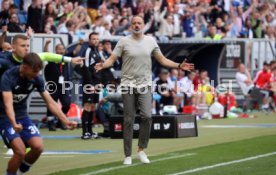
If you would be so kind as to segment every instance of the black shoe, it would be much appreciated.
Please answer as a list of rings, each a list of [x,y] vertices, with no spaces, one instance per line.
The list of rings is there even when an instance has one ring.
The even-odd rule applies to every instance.
[[[91,137],[93,139],[97,139],[102,138],[96,133],[92,132]]]
[[[52,122],[48,122],[48,127],[49,131],[56,131],[56,127],[54,123]]]
[[[80,139],[87,140],[92,138],[90,133],[86,133],[80,137],[82,138]]]

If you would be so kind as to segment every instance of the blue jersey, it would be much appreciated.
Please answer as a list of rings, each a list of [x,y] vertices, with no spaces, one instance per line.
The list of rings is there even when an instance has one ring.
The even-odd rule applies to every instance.
[[[35,88],[41,93],[45,91],[43,78],[40,76],[37,77],[32,80],[28,80],[21,77],[20,76],[19,69],[19,65],[8,70],[3,74],[1,78],[0,89],[1,94],[0,97],[0,119],[6,117],[6,114],[3,101],[2,92],[7,91],[8,91],[12,92],[13,96],[13,105],[15,113],[16,119],[24,118],[27,114],[27,99],[29,95]]]
[[[0,79],[1,77],[6,70],[8,70],[8,69],[21,64],[21,62],[20,62],[15,59],[14,58],[11,52],[2,52],[0,55]]]

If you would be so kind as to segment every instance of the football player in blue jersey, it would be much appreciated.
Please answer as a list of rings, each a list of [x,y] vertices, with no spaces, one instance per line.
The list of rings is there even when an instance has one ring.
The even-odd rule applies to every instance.
[[[43,151],[43,143],[38,129],[32,122],[27,113],[27,99],[30,93],[36,88],[53,114],[59,118],[68,129],[72,129],[76,128],[77,124],[76,122],[70,121],[66,118],[65,114],[59,109],[57,104],[51,97],[44,87],[44,81],[39,73],[43,67],[43,63],[37,54],[33,53],[29,53],[23,57],[23,63],[19,66],[15,66],[6,71],[1,77],[0,90],[0,131],[5,143],[11,147],[14,153],[9,162],[6,173],[8,175],[22,174],[26,172],[30,169],[31,165],[35,163]],[[25,145],[28,145],[31,149],[27,154],[25,151]]]

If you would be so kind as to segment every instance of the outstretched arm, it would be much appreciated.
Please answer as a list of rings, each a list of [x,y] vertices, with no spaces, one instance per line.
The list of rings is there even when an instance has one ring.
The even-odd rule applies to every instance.
[[[187,63],[185,59],[182,63],[176,63],[172,61],[165,57],[162,53],[158,52],[154,54],[155,59],[162,65],[166,67],[173,68],[179,68],[186,71],[190,71],[194,69],[194,64],[190,63]]]
[[[68,120],[64,113],[61,110],[58,106],[59,105],[55,102],[47,91],[45,91],[41,93],[41,96],[44,100],[46,102],[47,106],[49,109],[54,115],[55,116],[57,116],[68,129],[73,129],[77,127],[77,123],[73,121]]]
[[[105,69],[111,67],[118,58],[118,57],[113,54],[107,59],[107,60],[101,63],[97,63],[95,66],[95,69],[97,72],[103,69]]]
[[[43,52],[38,54],[42,61],[55,62],[57,63],[62,62],[72,62],[74,64],[81,64],[83,63],[83,59],[80,57],[72,57],[74,58],[70,57],[61,55],[53,53],[45,52]]]

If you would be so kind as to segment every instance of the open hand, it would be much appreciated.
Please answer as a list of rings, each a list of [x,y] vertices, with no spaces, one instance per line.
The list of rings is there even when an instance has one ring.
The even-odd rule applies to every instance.
[[[71,62],[73,63],[71,64],[77,65],[81,65],[82,67],[84,58],[80,57],[73,57]]]
[[[97,72],[103,69],[103,63],[101,62],[99,63],[97,63],[94,68],[95,68],[96,72]]]
[[[69,121],[65,123],[66,128],[72,130],[76,128],[77,127],[77,123],[74,121]]]
[[[187,63],[187,59],[186,59],[181,63],[180,67],[181,69],[186,71],[190,71],[194,70],[194,64],[192,63]]]

